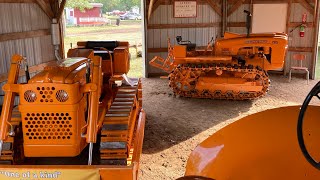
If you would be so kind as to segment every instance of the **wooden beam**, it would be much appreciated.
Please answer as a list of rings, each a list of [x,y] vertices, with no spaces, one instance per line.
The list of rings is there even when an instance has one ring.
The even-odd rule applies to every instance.
[[[222,16],[222,12],[221,8],[216,4],[218,3],[213,0],[207,0],[207,2],[211,7],[218,15]]]
[[[288,0],[287,10],[286,25],[286,32],[288,35],[289,31],[289,26],[291,25],[290,22],[291,8],[292,4],[292,0]]]
[[[46,3],[49,3],[49,10],[50,8],[52,12],[55,19],[57,16],[57,12],[59,8],[59,1],[49,0],[44,0],[48,2]]]
[[[283,3],[288,3],[288,0],[252,0],[253,2],[253,4],[268,4]],[[300,3],[300,0],[292,0],[292,3]],[[314,0],[304,0],[309,3],[314,3]],[[250,0],[245,0],[244,4],[249,4],[250,2]]]
[[[299,26],[303,23],[300,22],[289,22],[289,25],[286,27],[293,28]],[[307,25],[305,26],[309,28],[310,27],[314,27],[314,23],[312,22],[308,22],[304,24]]]
[[[153,6],[151,12],[152,10],[152,14],[161,4],[161,0],[156,0],[156,1]]]
[[[58,21],[59,21],[64,11],[65,6],[66,4],[66,0],[62,0],[62,1],[59,8],[58,13],[56,15]]]
[[[50,5],[50,3],[49,3],[44,0],[36,0],[36,2],[39,6],[45,13],[49,18],[50,20],[54,18],[55,17]]]
[[[13,40],[22,39],[37,37],[45,36],[50,35],[51,35],[51,33],[49,29],[42,29],[44,30],[39,30],[23,32],[10,33],[4,34],[0,34],[0,42]]]
[[[227,27],[246,27],[246,22],[228,22],[227,25]]]
[[[0,3],[33,3],[36,1],[34,0],[0,0]]]
[[[218,22],[214,23],[198,23],[182,24],[150,24],[146,27],[149,29],[166,29],[183,28],[194,28],[211,27],[216,27],[220,26],[220,23]]]
[[[288,51],[295,52],[313,52],[313,47],[290,47],[289,46]]]
[[[252,0],[252,3],[255,4],[267,4],[284,3],[288,3],[288,0]],[[161,0],[159,1],[160,5],[172,5],[174,1],[172,0]],[[208,4],[208,0],[197,0],[197,4]],[[228,0],[228,4],[234,4],[239,1],[237,0]],[[251,4],[251,0],[244,0],[243,4]],[[217,4],[221,4],[221,0],[216,0],[217,2],[216,3],[219,9],[219,5]],[[292,0],[292,3],[299,3],[300,0]],[[313,0],[304,0],[307,1],[309,3],[314,3]],[[147,6],[151,5],[150,4],[150,2],[147,2]],[[215,0],[210,0],[213,1]]]
[[[314,14],[314,8],[305,0],[298,0],[299,3],[308,11],[309,11],[310,14]]]
[[[155,2],[154,1],[156,0],[150,0],[150,2],[148,10],[148,15],[147,19],[149,22],[151,17],[153,6]]]
[[[149,48],[147,49],[148,53],[157,53],[164,52],[168,52],[168,48]]]
[[[174,0],[159,0],[159,4],[162,5],[173,5]],[[197,0],[197,5],[202,4],[208,4],[207,1],[208,0]],[[149,6],[150,4],[150,2],[146,2],[148,3],[145,5]]]
[[[43,70],[43,68],[49,65],[51,65],[55,63],[56,61],[57,60],[54,60],[44,63],[29,67],[29,72],[32,73],[38,72],[42,70]],[[6,81],[8,77],[7,73],[4,73],[0,74],[0,83]],[[20,70],[19,75],[19,77],[24,76],[25,76],[25,74],[24,70]]]
[[[320,1],[316,0],[314,2],[314,18],[313,23],[314,21],[314,28],[315,26],[313,33],[313,49],[311,65],[312,69],[311,70],[311,79],[315,79],[316,74],[320,72],[316,72],[316,67],[318,59],[319,60],[318,56],[319,50],[318,52],[318,47],[319,29],[319,11],[320,5],[319,7],[319,2]]]
[[[214,27],[220,27],[221,25],[221,23],[219,22],[216,22],[212,23],[199,23],[181,24],[150,24],[146,27],[149,29],[167,29],[184,28],[197,28]],[[228,22],[227,25],[227,27],[245,27],[246,25],[246,23],[244,22]]]
[[[235,2],[239,0],[237,0],[228,0],[228,4],[232,4],[237,3]]]
[[[227,17],[228,17],[238,9],[245,1],[246,0],[241,0],[237,1],[229,10],[228,8]]]

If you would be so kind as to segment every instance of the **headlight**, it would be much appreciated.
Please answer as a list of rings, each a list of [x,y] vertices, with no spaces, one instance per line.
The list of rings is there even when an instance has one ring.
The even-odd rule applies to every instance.
[[[24,99],[28,102],[35,102],[37,98],[36,93],[35,92],[31,90],[27,90],[24,94]]]
[[[68,93],[64,90],[58,90],[56,93],[56,99],[60,102],[66,102],[68,99]]]

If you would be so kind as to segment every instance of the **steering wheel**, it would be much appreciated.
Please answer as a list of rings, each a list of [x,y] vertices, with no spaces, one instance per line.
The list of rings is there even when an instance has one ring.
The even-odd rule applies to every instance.
[[[311,156],[306,148],[303,136],[303,126],[304,116],[309,104],[311,100],[314,96],[320,99],[319,92],[320,94],[320,80],[312,89],[307,96],[302,105],[300,111],[298,118],[297,133],[299,145],[302,152],[304,156],[311,165],[320,170],[320,162],[318,162]]]
[[[200,176],[183,176],[185,177],[181,177],[175,180],[214,180],[214,179],[206,177]]]

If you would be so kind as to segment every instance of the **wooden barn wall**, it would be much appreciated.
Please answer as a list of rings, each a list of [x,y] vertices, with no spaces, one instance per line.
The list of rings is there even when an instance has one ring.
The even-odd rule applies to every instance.
[[[38,5],[34,3],[0,3],[0,36],[6,34],[10,33],[25,32],[40,30],[50,30],[51,26],[51,22],[44,12],[40,9]],[[22,39],[11,40],[7,40],[0,41],[0,74],[4,74],[8,72],[10,65],[12,55],[19,54],[26,57],[30,67],[36,65],[50,61],[55,60],[54,53],[54,49],[52,45],[51,35],[46,35],[42,36]],[[6,83],[1,81],[0,86],[0,95],[3,95],[2,86]],[[25,82],[25,77],[20,77],[19,80],[21,82]],[[0,103],[2,104],[2,98],[4,97],[0,96]],[[36,74],[35,72],[30,75]]]
[[[188,40],[192,42],[197,44],[197,46],[206,46],[209,41],[210,41],[211,37],[215,37],[220,34],[220,27],[195,27],[193,28],[179,28],[157,29],[147,29],[147,48],[167,48],[167,38],[170,38],[172,45],[176,43],[175,37],[181,35],[184,40]],[[173,18],[173,5],[160,5],[153,13],[148,24],[149,25],[185,24],[204,23],[216,23],[220,22],[221,17],[207,4],[201,4],[197,6],[197,18]],[[167,57],[167,52],[162,52],[152,53],[148,52],[146,57],[149,62],[154,56]],[[146,74],[155,74],[162,73],[162,71],[152,67],[147,63],[146,65],[148,73]]]
[[[303,66],[308,67],[309,71],[312,73],[311,76],[313,76],[312,70],[314,68],[315,64],[314,65],[313,51],[314,41],[315,37],[314,36],[314,31],[316,31],[315,24],[314,26],[310,26],[306,28],[305,29],[305,35],[304,37],[300,37],[299,33],[300,29],[299,28],[291,27],[288,28],[289,42],[289,47],[290,49],[287,54],[286,58],[285,69],[285,74],[289,71],[291,66],[299,66],[298,62],[291,61],[292,55],[296,53],[299,53],[306,54],[307,60],[303,62]],[[291,6],[290,18],[289,22],[293,24],[294,23],[301,23],[302,19],[302,15],[307,12],[307,22],[312,23],[313,23],[314,18],[313,14],[310,14],[301,4],[297,3],[292,3]],[[308,52],[302,52],[304,51],[310,51]]]
[[[295,62],[291,62],[291,58],[294,53],[302,53],[307,55],[307,61],[305,61],[303,65],[309,68],[310,72],[311,72],[315,66],[313,57],[314,39],[314,31],[316,31],[314,20],[314,16],[304,7],[297,1],[292,0],[290,10],[290,19],[287,28],[288,28],[289,42],[289,46],[285,61],[284,72],[288,73],[290,66],[296,66]],[[157,29],[147,29],[147,49],[152,48],[167,48],[167,37],[171,37],[171,42],[175,43],[175,36],[182,35],[184,40],[189,40],[196,43],[199,46],[205,46],[212,36],[220,35],[221,27],[218,26],[214,27],[198,28],[197,27],[191,28],[179,28]],[[165,24],[208,23],[221,22],[221,17],[207,4],[199,4],[197,8],[198,14],[198,18],[173,18],[173,9],[172,5],[160,5],[153,13],[148,24],[149,25],[157,24],[158,25]],[[227,18],[227,23],[238,23],[241,25],[230,27],[227,26],[226,31],[243,34],[247,32],[244,24],[246,20],[246,16],[243,10],[251,10],[251,5],[247,1],[241,5],[232,13]],[[168,55],[164,51],[154,53],[147,52],[146,60],[147,68],[146,74],[153,75],[164,73],[162,71],[149,66],[148,62],[155,56],[160,56],[164,58]],[[299,37],[299,28],[294,29],[295,26],[301,24],[303,13],[307,13],[307,17],[308,27],[305,28],[305,37]],[[285,3],[291,1],[278,1],[274,3]],[[234,4],[228,4],[227,8],[231,9]],[[313,1],[308,1],[310,5],[314,7]],[[259,1],[258,3],[264,3],[263,1]],[[270,1],[266,1],[265,3],[270,3]],[[311,73],[312,78],[315,75]]]

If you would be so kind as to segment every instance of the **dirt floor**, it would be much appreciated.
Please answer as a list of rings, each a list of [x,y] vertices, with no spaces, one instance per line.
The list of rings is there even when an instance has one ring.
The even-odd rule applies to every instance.
[[[271,85],[269,93],[265,96],[259,99],[250,101],[235,101],[217,100],[178,98],[173,97],[172,91],[168,86],[168,80],[164,79],[154,78],[144,79],[143,84],[143,106],[147,114],[147,118],[144,141],[139,178],[143,180],[160,179],[175,179],[184,175],[187,160],[190,153],[198,144],[220,129],[237,120],[245,116],[268,109],[285,106],[296,105],[300,105],[303,101],[306,95],[317,82],[316,80],[310,81],[308,86],[306,80],[299,78],[293,78],[290,84],[287,78],[281,75],[271,75]]]

